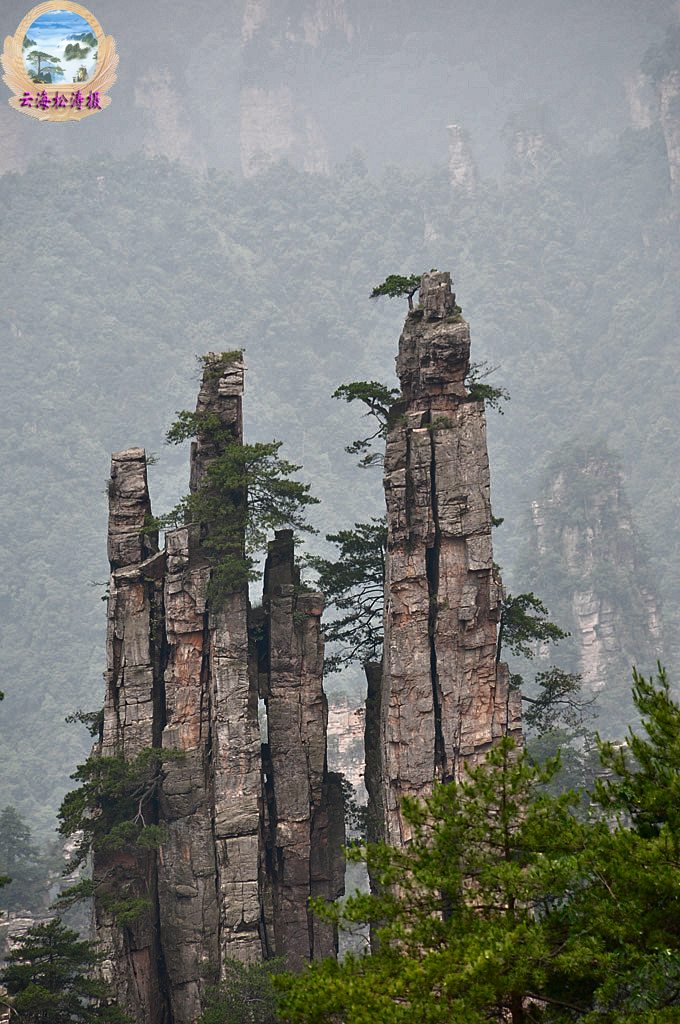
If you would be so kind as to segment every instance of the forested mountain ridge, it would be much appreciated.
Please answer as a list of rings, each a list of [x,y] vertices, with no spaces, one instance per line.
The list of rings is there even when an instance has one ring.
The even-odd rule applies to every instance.
[[[1,650],[3,691],[1,804],[13,803],[40,829],[46,830],[85,740],[60,722],[73,707],[101,705],[105,509],[103,486],[111,451],[133,442],[160,453],[166,484],[151,480],[159,503],[169,508],[179,492],[180,462],[161,442],[173,413],[190,402],[194,353],[236,347],[246,349],[245,418],[250,438],[283,438],[287,457],[304,462],[304,475],[322,501],[315,523],[330,532],[382,510],[378,475],[356,470],[341,450],[357,433],[357,417],[328,396],[343,379],[392,379],[394,340],[403,311],[367,301],[370,288],[389,273],[450,266],[478,356],[501,365],[493,378],[512,392],[504,417],[489,417],[494,512],[506,519],[495,543],[510,589],[523,518],[536,495],[543,461],[570,439],[599,435],[622,454],[625,482],[667,612],[679,604],[680,527],[675,515],[680,485],[671,470],[676,456],[677,332],[680,272],[676,201],[670,196],[666,150],[659,127],[625,131],[615,144],[593,156],[562,144],[539,175],[530,170],[501,184],[482,181],[473,194],[452,191],[446,170],[368,172],[358,154],[326,176],[303,174],[284,164],[246,182],[215,172],[199,178],[165,161],[142,158],[52,162],[47,184],[43,163],[0,179],[2,222],[2,492]]]

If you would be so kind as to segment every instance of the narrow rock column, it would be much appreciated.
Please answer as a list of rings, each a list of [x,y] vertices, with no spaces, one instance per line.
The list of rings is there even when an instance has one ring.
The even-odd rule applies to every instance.
[[[453,189],[470,193],[475,190],[478,180],[478,173],[467,134],[460,124],[449,124],[448,131],[449,180]]]
[[[277,955],[285,956],[290,967],[299,967],[311,958],[332,955],[336,950],[334,933],[311,916],[308,905],[310,895],[333,899],[343,891],[338,857],[344,837],[343,811],[339,780],[326,772],[327,704],[322,685],[323,663],[323,642],[319,626],[324,601],[320,593],[302,590],[294,561],[293,531],[278,530],[266,561],[263,605],[268,625],[268,676],[264,698],[267,710],[268,734],[267,788],[269,797],[269,862],[272,879],[274,946]]]
[[[166,617],[168,654],[165,682],[166,716],[162,746],[181,753],[181,760],[167,764],[162,811],[168,835],[159,852],[161,924],[175,1024],[188,1024],[197,1018],[205,985],[220,969],[225,957],[254,960],[261,957],[259,884],[261,779],[256,690],[251,686],[248,673],[247,586],[245,579],[207,607],[208,588],[215,569],[203,527],[192,525],[167,533]],[[242,443],[242,399],[244,366],[239,358],[208,355],[195,411],[219,425],[219,434],[201,430],[191,449],[190,489],[194,494],[204,483],[209,466],[229,442]],[[242,554],[244,539],[235,537],[236,554]],[[234,495],[235,502],[246,500],[244,495]]]
[[[260,960],[263,954],[261,916],[262,895],[260,874],[263,808],[261,747],[258,718],[258,682],[249,672],[248,589],[246,581],[230,589],[211,609],[208,620],[210,702],[212,718],[212,748],[215,852],[217,860],[221,963],[228,957],[246,962]],[[237,444],[243,442],[242,399],[244,383],[244,364],[239,358],[228,362],[208,357],[197,408],[218,415],[223,427]],[[191,488],[195,490],[214,454],[199,434],[198,442],[192,446]],[[240,537],[237,555],[244,555],[245,537]],[[235,501],[246,501],[246,495],[235,496]]]
[[[470,331],[454,302],[449,273],[431,273],[423,276],[419,306],[408,315],[400,341],[397,368],[403,395],[393,411],[387,439],[385,474],[388,532],[384,668],[380,701],[384,835],[390,842],[403,843],[411,837],[399,807],[404,796],[427,797],[434,781],[459,777],[464,762],[485,752],[506,731],[520,735],[519,697],[509,690],[506,670],[497,671],[495,656],[501,589],[492,564],[490,489],[484,405],[468,395],[464,382],[469,367]]]
[[[177,753],[181,759],[166,763],[161,806],[164,839],[158,853],[160,922],[173,1024],[189,1024],[197,1019],[201,1010],[201,998],[211,970],[219,970],[219,917],[216,884],[216,863],[212,828],[211,759],[211,728],[205,628],[206,592],[210,576],[196,527],[190,526],[166,533],[167,573],[165,584],[165,603],[168,652],[165,674],[165,723],[162,736],[163,749]]]
[[[108,555],[111,569],[107,610],[107,655],[106,688],[102,752],[106,757],[118,754],[129,759],[154,743],[154,699],[161,637],[155,627],[162,618],[162,606],[157,581],[162,575],[163,555],[158,553],[157,534],[143,534],[144,525],[151,512],[146,473],[146,457],[143,449],[134,448],[112,455],[109,497]]]
[[[157,535],[142,533],[151,510],[146,477],[146,457],[143,449],[135,448],[113,454],[109,487],[108,553],[111,569],[107,613],[107,652],[106,691],[100,752],[103,757],[121,757],[128,762],[158,742],[157,712],[162,698],[161,662],[163,641],[162,598],[163,554],[157,551]],[[154,852],[128,844],[116,849],[95,849],[93,859],[93,880],[96,886],[95,919],[98,938],[107,955],[106,971],[114,983],[120,999],[137,1018],[153,1024],[163,1024],[167,1019],[167,1005],[162,993],[163,959],[159,943],[157,912],[157,872]],[[110,909],[110,901],[143,900],[149,907],[122,929]]]

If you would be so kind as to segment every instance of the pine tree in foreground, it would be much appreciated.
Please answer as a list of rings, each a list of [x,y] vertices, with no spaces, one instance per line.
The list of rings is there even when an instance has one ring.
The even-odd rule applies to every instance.
[[[79,939],[77,933],[66,927],[57,918],[49,922],[36,925],[19,938],[15,948],[9,953],[5,967],[0,973],[0,981],[6,987],[16,1019],[25,1024],[90,1024],[95,1021],[110,1024],[124,1024],[128,1020],[117,1007],[111,1004],[108,989],[104,982],[94,976],[100,958],[93,943]]]
[[[460,781],[437,786],[429,801],[406,800],[405,817],[413,832],[412,844],[400,850],[381,844],[355,849],[354,859],[364,859],[381,884],[379,895],[355,894],[342,906],[316,907],[317,912],[341,924],[372,923],[379,942],[374,952],[316,964],[300,977],[279,979],[282,1018],[292,1024],[483,1024],[493,1021],[520,1024],[669,1024],[680,1020],[680,837],[677,803],[680,780],[680,707],[671,698],[662,669],[656,682],[635,675],[635,698],[647,737],[630,737],[628,756],[601,742],[602,762],[615,775],[598,787],[589,821],[580,820],[573,814],[580,798],[575,792],[552,796],[545,790],[557,763],[538,768],[506,738]]]

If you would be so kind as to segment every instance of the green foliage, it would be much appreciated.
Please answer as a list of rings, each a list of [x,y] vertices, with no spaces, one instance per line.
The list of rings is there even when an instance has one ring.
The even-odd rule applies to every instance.
[[[34,50],[26,55],[26,60],[35,66],[35,71],[37,76],[33,81],[39,81],[45,72],[59,67],[60,63],[60,59],[44,52],[38,50]],[[43,65],[50,65],[44,68]]]
[[[539,598],[530,591],[513,597],[509,592],[503,601],[498,636],[498,647],[497,656],[499,661],[503,648],[517,656],[521,655],[527,658],[531,658],[538,643],[555,643],[569,635],[547,618],[548,610]]]
[[[387,297],[392,298],[406,296],[408,300],[408,306],[409,310],[413,310],[413,296],[420,286],[422,275],[412,275],[408,276],[396,275],[388,275],[386,279],[381,284],[374,287],[370,294],[369,298]]]
[[[0,909],[9,910],[38,910],[44,901],[46,885],[47,865],[39,850],[33,843],[30,828],[13,806],[6,806],[0,813],[0,876],[5,878],[7,886],[0,895]]]
[[[28,37],[29,36],[25,34],[22,46],[23,49],[26,49],[32,46],[36,46],[36,42]]]
[[[401,392],[377,381],[356,381],[341,385],[333,392],[332,397],[350,403],[358,401],[365,405],[368,411],[364,415],[372,419],[376,427],[373,433],[363,438],[357,439],[345,448],[348,453],[361,455],[358,465],[363,468],[383,463],[383,444],[378,451],[372,451],[373,443],[377,440],[384,441],[387,435],[388,424],[391,411]]]
[[[97,711],[90,712],[79,709],[65,717],[65,721],[70,724],[80,724],[85,726],[92,737],[100,736],[103,727],[104,717],[104,709],[102,708]]]
[[[346,834],[354,839],[366,840],[367,818],[368,809],[366,804],[359,804],[354,787],[348,778],[343,773],[337,773],[340,784],[343,805]]]
[[[597,787],[598,802],[606,808],[624,813],[637,832],[645,838],[664,836],[675,846],[676,852],[680,853],[680,777],[680,706],[671,696],[666,670],[659,664],[656,679],[643,677],[637,670],[633,670],[633,693],[636,706],[642,715],[645,736],[630,729],[626,746],[600,741],[600,753],[603,766],[615,775],[614,780],[599,779]]]
[[[338,671],[355,661],[362,664],[380,659],[382,654],[383,632],[383,616],[387,530],[385,518],[373,518],[367,523],[355,523],[353,529],[327,535],[326,540],[338,547],[338,557],[334,560],[309,555],[307,562],[318,574],[318,586],[325,596],[327,604],[335,608],[340,615],[324,625],[325,642],[334,645],[333,653],[325,659],[324,667],[327,672]]]
[[[552,769],[537,770],[504,739],[479,768],[474,768],[461,782],[439,786],[425,803],[407,799],[402,808],[413,837],[408,848],[396,849],[382,845],[356,850],[351,856],[364,858],[381,887],[379,896],[356,893],[342,906],[316,909],[339,924],[371,922],[376,929],[377,949],[372,955],[348,956],[339,964],[324,962],[299,979],[282,979],[284,1019],[293,1022],[319,1022],[337,1019],[349,1024],[378,1020],[386,1022],[428,1022],[518,1020],[517,1006],[531,992],[538,1001],[558,989],[570,951],[569,938],[559,947],[551,934],[547,906],[564,898],[575,876],[581,828],[569,814],[573,796],[550,799],[539,791]]]
[[[93,976],[100,959],[93,943],[79,939],[77,933],[65,927],[58,918],[47,923],[36,925],[17,940],[16,947],[8,954],[6,966],[0,971],[0,980],[5,986],[11,999],[11,1005],[19,1020],[28,1024],[88,1024],[92,1022],[108,1022],[112,1024],[125,1024],[126,1018],[113,1003],[107,986]]]
[[[69,871],[83,865],[91,849],[119,849],[130,843],[143,847],[155,847],[162,842],[163,834],[156,821],[158,796],[164,775],[164,763],[182,759],[181,752],[146,747],[132,761],[127,761],[121,756],[104,757],[93,753],[71,777],[81,785],[64,796],[58,815],[60,833],[67,837],[80,833],[81,837],[69,867]],[[91,895],[80,884],[63,895],[70,898]]]
[[[277,1000],[272,978],[284,970],[283,961],[275,959],[262,963],[244,964],[235,960],[228,960],[225,965],[225,978],[220,984],[209,991],[206,1009],[200,1019],[198,1024],[279,1024],[280,1020],[277,1011]]]
[[[148,529],[193,523],[200,527],[202,545],[213,562],[208,596],[217,606],[234,590],[257,577],[254,554],[266,547],[269,531],[286,526],[309,532],[315,532],[305,519],[304,510],[319,501],[310,494],[310,486],[291,478],[301,467],[281,458],[279,452],[283,442],[239,444],[215,413],[181,411],[167,433],[167,443],[178,444],[195,436],[213,446],[216,454],[208,463],[203,480],[196,491],[186,495],[170,513],[148,524]],[[222,359],[231,361],[240,356],[240,352],[224,353]]]
[[[244,354],[244,349],[235,349],[219,353],[215,359],[216,353],[208,353],[197,357],[199,366],[201,370],[201,376],[208,381],[217,381],[228,369],[231,364],[242,362]]]
[[[502,387],[495,387],[482,381],[499,367],[489,365],[485,362],[480,363],[471,363],[466,380],[469,398],[476,401],[484,401],[488,408],[493,409],[503,416],[504,412],[501,403],[509,400],[510,396],[508,390]]]
[[[380,885],[377,895],[356,893],[341,904],[314,904],[317,914],[342,926],[372,923],[378,940],[373,952],[315,964],[304,975],[279,979],[282,1017],[291,1024],[320,1024],[329,1020],[352,1024],[403,1024],[505,1021],[515,1024],[630,1024],[634,1021],[655,1024],[677,1020],[680,1007],[680,876],[678,814],[661,810],[677,804],[680,708],[668,698],[664,674],[656,682],[636,680],[635,699],[644,717],[647,739],[635,740],[642,757],[637,771],[617,759],[622,774],[604,784],[602,805],[581,821],[575,814],[579,799],[574,792],[553,796],[546,791],[558,766],[554,760],[540,769],[504,738],[477,767],[468,768],[461,781],[439,785],[425,802],[406,798],[402,809],[412,837],[407,847],[366,846],[350,850],[350,858],[364,860]],[[632,818],[632,829],[611,817],[611,807],[624,807]],[[605,766],[613,752],[603,744]]]
[[[530,705],[523,713],[524,723],[529,729],[538,734],[550,732],[561,726],[566,726],[572,729],[580,729],[584,723],[584,716],[594,703],[594,698],[586,699],[581,696],[582,679],[580,675],[566,672],[556,665],[547,670],[537,673],[534,680],[537,691],[535,697],[522,693],[522,700]]]
[[[68,61],[74,59],[84,59],[90,52],[91,48],[86,46],[82,47],[77,43],[68,43],[65,48],[64,55],[64,60]]]

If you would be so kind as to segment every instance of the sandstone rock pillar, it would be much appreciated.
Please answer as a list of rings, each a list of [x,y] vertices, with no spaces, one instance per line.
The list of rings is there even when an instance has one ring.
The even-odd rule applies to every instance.
[[[385,473],[388,533],[384,663],[380,701],[384,837],[399,845],[411,838],[399,807],[404,796],[427,797],[434,781],[459,778],[464,762],[482,754],[505,732],[520,734],[519,696],[509,690],[507,672],[497,668],[495,657],[501,590],[492,561],[490,491],[484,404],[469,395],[464,382],[469,367],[470,331],[455,303],[448,272],[423,275],[418,308],[409,313],[399,343],[397,370],[403,394],[393,410],[387,438]]]
[[[131,843],[94,850],[95,910],[98,935],[108,954],[107,970],[131,1019],[148,1024],[194,1024],[202,1012],[206,987],[223,972],[226,959],[253,961],[279,954],[293,967],[337,951],[334,930],[314,919],[307,904],[312,895],[332,899],[343,892],[344,815],[341,781],[326,770],[327,705],[323,690],[322,595],[301,588],[290,530],[278,531],[267,560],[263,609],[250,610],[245,565],[246,487],[215,484],[211,469],[230,445],[242,446],[243,365],[239,352],[206,356],[196,411],[196,438],[191,447],[190,492],[186,524],[166,531],[164,551],[158,552],[157,535],[146,530],[150,510],[144,451],[134,448],[113,456],[110,490],[109,556],[112,570],[108,610],[107,687],[100,755],[132,762],[146,749],[157,750],[162,781],[145,808],[145,824],[160,825],[157,850]],[[135,902],[127,923],[111,914],[109,897]],[[268,714],[269,742],[261,743],[259,713],[260,690]]]
[[[135,448],[113,454],[109,487],[108,555],[111,569],[107,609],[107,659],[105,704],[100,749],[102,756],[132,761],[145,749],[159,744],[158,712],[162,702],[161,664],[163,643],[162,578],[164,555],[158,553],[157,535],[142,532],[151,510],[146,475],[146,457],[143,449]],[[94,849],[93,878],[97,894],[94,905],[97,934],[107,959],[105,967],[121,999],[139,1020],[162,1024],[168,1020],[168,1005],[163,993],[164,962],[159,940],[157,909],[157,872],[154,852],[126,844],[119,848]],[[147,907],[131,922],[122,927],[111,909],[111,901],[144,901]]]
[[[247,657],[247,581],[232,586],[209,608],[208,589],[215,570],[204,527],[194,524],[167,533],[166,620],[168,650],[165,677],[165,721],[162,747],[181,753],[181,759],[166,765],[161,816],[168,835],[159,850],[160,918],[175,1024],[188,1024],[198,1016],[205,984],[227,956],[245,960],[260,957],[258,878],[260,802],[260,766],[256,695],[249,681]],[[190,489],[194,494],[205,481],[207,469],[228,443],[242,444],[242,414],[243,366],[240,360],[207,356],[196,412],[219,426],[219,432],[199,430],[191,449]],[[235,539],[236,553],[242,553],[243,537]],[[243,494],[234,496],[235,502],[246,500]]]
[[[323,689],[323,645],[320,622],[324,602],[321,594],[301,588],[299,573],[295,566],[292,530],[277,531],[266,562],[263,606],[267,628],[267,670],[263,695],[267,711],[267,742],[268,844],[273,904],[274,951],[296,968],[312,958],[331,955],[337,952],[333,932],[311,915],[308,904],[311,895],[332,899],[343,892],[343,872],[339,851],[344,838],[342,797],[337,779],[327,773],[326,756],[327,701]]]

